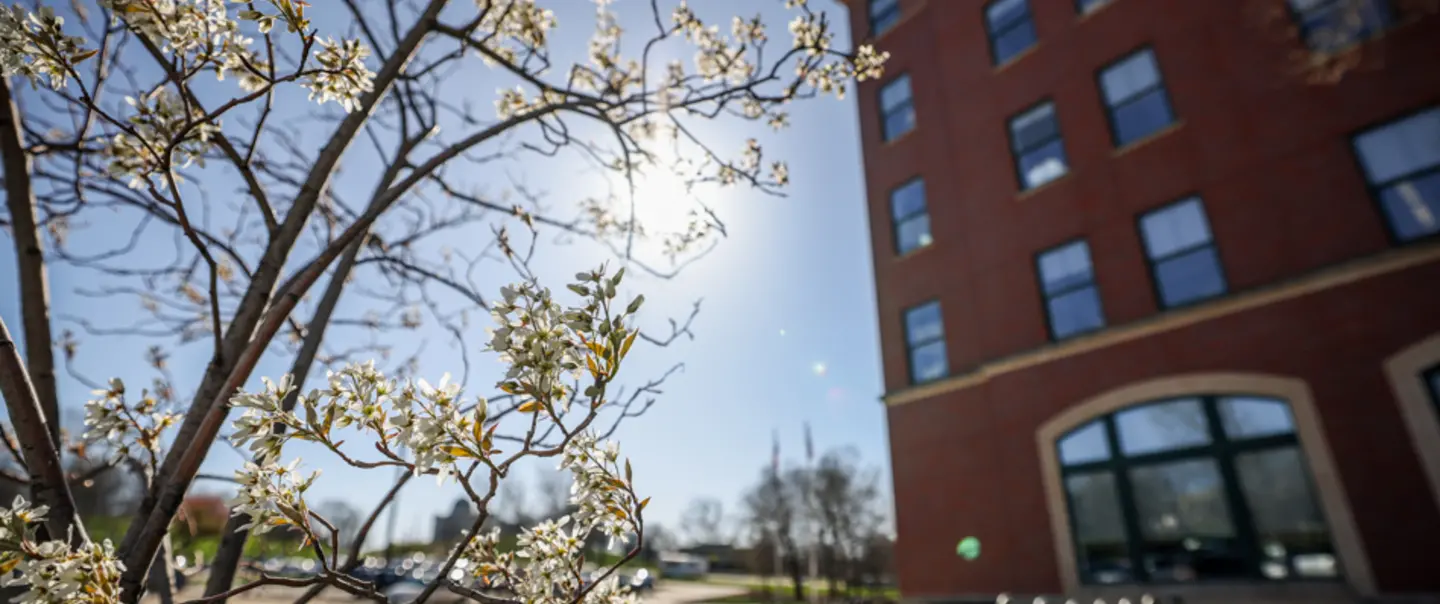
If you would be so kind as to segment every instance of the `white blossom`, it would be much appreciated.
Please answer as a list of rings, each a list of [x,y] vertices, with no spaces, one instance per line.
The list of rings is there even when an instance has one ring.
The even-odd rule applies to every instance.
[[[314,56],[321,68],[302,81],[302,85],[311,91],[309,98],[322,104],[334,100],[347,112],[357,109],[361,95],[372,90],[374,74],[365,66],[365,60],[370,54],[370,49],[357,40],[350,39],[339,41],[329,38],[320,41],[321,50]]]
[[[38,12],[31,12],[18,4],[0,9],[0,76],[8,77],[17,75],[29,78],[32,84],[44,80],[54,89],[65,87],[72,66],[96,53],[83,49],[85,39],[66,35],[63,30],[64,21],[49,6],[41,6]]]
[[[36,541],[34,526],[44,521],[48,510],[45,506],[32,506],[22,497],[17,497],[9,508],[0,507],[0,575],[4,576],[0,586],[24,588],[23,592],[11,601],[16,603],[61,604],[120,602],[119,580],[125,566],[118,560],[110,541],[86,542],[73,548],[65,540]]]

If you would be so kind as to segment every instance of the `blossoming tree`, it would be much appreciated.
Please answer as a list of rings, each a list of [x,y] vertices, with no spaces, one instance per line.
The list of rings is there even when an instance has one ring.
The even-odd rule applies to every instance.
[[[72,2],[63,14],[39,1],[0,10],[0,72],[31,85],[30,93],[0,85],[8,109],[0,126],[10,227],[21,255],[20,286],[30,359],[21,359],[7,331],[0,328],[0,382],[34,502],[17,501],[0,516],[0,563],[32,601],[136,601],[182,499],[226,425],[254,457],[237,475],[241,495],[206,597],[219,599],[266,584],[335,588],[374,599],[380,596],[347,573],[358,557],[341,560],[336,533],[303,497],[314,480],[283,454],[290,440],[314,442],[359,468],[397,467],[455,483],[484,511],[512,464],[525,457],[557,457],[574,478],[576,515],[529,529],[517,552],[502,552],[476,523],[419,600],[443,589],[486,601],[610,600],[624,597],[612,581],[583,583],[577,546],[589,532],[643,536],[640,499],[614,445],[599,445],[596,417],[616,402],[612,384],[626,354],[642,333],[631,320],[641,301],[613,307],[622,272],[583,272],[569,288],[582,302],[562,307],[526,267],[523,244],[498,227],[494,243],[523,277],[493,302],[385,244],[408,205],[436,194],[468,207],[513,212],[533,247],[539,224],[605,241],[627,265],[662,274],[629,254],[641,230],[623,202],[665,149],[678,156],[685,181],[777,189],[790,178],[784,162],[764,161],[760,142],[747,139],[737,154],[721,153],[693,125],[718,118],[756,121],[783,130],[791,102],[821,94],[843,95],[849,80],[878,76],[885,57],[864,45],[851,54],[832,48],[829,19],[802,0],[789,0],[791,41],[773,53],[761,18],[734,18],[727,35],[681,2],[668,12],[650,1],[653,28],[641,46],[627,46],[608,0],[598,0],[586,60],[558,69],[549,50],[558,19],[537,0],[422,0],[380,3],[340,0],[319,13],[302,0],[99,0]],[[109,442],[116,457],[143,471],[147,488],[136,519],[119,545],[92,542],[74,512],[62,469],[41,230],[48,232],[62,261],[91,265],[115,254],[81,257],[63,249],[69,220],[103,208],[132,210],[172,231],[183,243],[171,268],[115,271],[145,279],[142,290],[168,278],[180,300],[146,304],[157,316],[184,307],[183,333],[211,341],[211,357],[188,405],[167,411],[168,386],[136,396],[115,379],[87,407],[88,437]],[[489,345],[509,365],[497,398],[463,398],[457,385],[387,377],[372,364],[349,364],[332,372],[325,388],[301,391],[336,299],[356,266],[371,257],[399,274],[444,283],[491,311],[497,322]],[[464,190],[453,173],[518,139],[508,150],[542,159],[572,149],[626,184],[617,199],[586,201],[581,220],[566,220]],[[236,588],[232,582],[244,533],[282,527],[303,532],[322,570],[308,580],[267,577]],[[464,66],[509,78],[488,118],[441,92]],[[243,391],[260,359],[286,330],[298,341],[293,374],[256,392]],[[369,195],[350,205],[336,177],[358,140],[374,146]],[[672,255],[702,241],[719,222],[705,207],[663,244]],[[210,183],[224,177],[240,183],[240,203],[228,205],[232,226],[215,227]],[[504,579],[509,595],[482,594],[448,576],[462,558],[474,574]],[[668,42],[687,45],[694,61],[657,64],[656,49]],[[327,272],[330,283],[304,326],[294,315]],[[339,431],[360,432],[375,446],[364,454],[342,444]],[[295,87],[325,115],[286,108]]]

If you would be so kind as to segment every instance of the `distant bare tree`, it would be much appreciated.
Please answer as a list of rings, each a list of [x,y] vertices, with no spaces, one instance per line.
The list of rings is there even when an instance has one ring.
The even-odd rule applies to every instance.
[[[325,517],[334,528],[334,532],[341,547],[348,547],[362,525],[364,520],[360,511],[350,504],[340,500],[327,500],[316,506],[317,513]]]
[[[692,500],[681,517],[681,526],[685,536],[693,544],[719,544],[723,539],[724,510],[722,502],[718,499],[706,497]]]
[[[793,597],[795,601],[804,601],[805,591],[802,563],[804,553],[797,538],[801,526],[805,520],[801,499],[804,494],[795,486],[804,482],[803,470],[795,469],[785,472],[768,467],[762,473],[761,479],[742,498],[742,507],[745,519],[762,544],[768,544],[770,551],[779,562],[778,569],[773,563],[767,565],[777,572],[786,572],[793,582]]]

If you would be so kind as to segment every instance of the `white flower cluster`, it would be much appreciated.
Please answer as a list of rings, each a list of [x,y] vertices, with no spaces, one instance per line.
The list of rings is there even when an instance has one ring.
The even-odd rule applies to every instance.
[[[145,451],[152,463],[156,461],[161,450],[161,437],[164,431],[177,423],[181,414],[160,410],[158,400],[147,391],[143,391],[138,401],[132,405],[126,403],[124,382],[118,378],[112,378],[107,389],[92,391],[98,397],[86,402],[84,423],[87,428],[84,438],[88,441],[102,441],[112,448],[112,462],[130,457],[136,450]]]
[[[24,588],[24,592],[11,601],[17,604],[95,604],[120,602],[119,581],[125,566],[117,560],[110,540],[99,543],[87,542],[73,549],[66,541],[56,540],[37,543],[32,526],[43,521],[48,510],[45,506],[32,507],[21,497],[17,497],[9,508],[0,507],[0,573],[4,578],[0,585]]]
[[[718,26],[706,26],[683,1],[671,12],[675,29],[683,34],[684,38],[696,46],[695,64],[698,74],[706,81],[725,80],[738,85],[750,79],[756,72],[757,67],[746,59],[746,42],[752,40],[748,37],[755,31],[740,24],[732,28],[735,34],[732,39],[722,35]],[[765,39],[762,28],[758,40]]]
[[[220,0],[99,0],[101,6],[111,11],[116,21],[168,54],[180,78],[187,79],[200,72],[211,71],[222,81],[228,72],[237,72],[240,88],[253,93],[281,80],[296,79],[310,91],[310,99],[323,104],[334,100],[348,112],[355,109],[361,96],[372,89],[374,74],[364,65],[370,49],[355,40],[320,40],[314,58],[317,65],[280,78],[252,47],[254,40],[241,32],[240,21],[254,21],[264,34],[280,21],[308,42],[316,41],[304,13],[305,3],[294,0],[268,0],[274,14],[254,9],[254,4]],[[105,147],[110,175],[129,179],[131,187],[141,188],[153,176],[200,161],[220,127],[218,115],[207,115],[198,107],[172,96],[165,85],[126,98],[134,115],[106,120],[126,123]],[[72,77],[78,77],[73,66],[97,54],[97,49],[84,49],[85,39],[64,34],[64,20],[43,4],[34,13],[18,5],[0,9],[0,76],[23,75],[35,82],[45,79],[52,88],[62,89]],[[249,7],[231,15],[231,4],[244,4]]]
[[[612,441],[600,448],[592,434],[579,434],[567,445],[560,467],[571,471],[574,476],[570,502],[578,508],[574,514],[576,524],[584,528],[586,533],[597,529],[609,538],[611,547],[618,540],[640,529],[635,517],[648,501],[637,501],[630,488],[631,472],[626,460],[623,480],[615,477],[621,473],[618,444]]]
[[[183,58],[191,65],[216,65],[227,61],[226,56],[233,53],[244,53],[252,40],[240,33],[237,22],[229,17],[225,0],[101,0],[100,4],[114,12],[117,21],[123,22],[133,31],[153,41],[164,51]]]
[[[166,88],[159,88],[139,98],[126,97],[125,101],[135,112],[128,119],[129,131],[116,134],[104,150],[110,161],[108,169],[114,177],[128,177],[131,188],[142,188],[151,176],[165,172],[168,164],[177,167],[185,167],[193,163],[203,164],[203,156],[210,146],[212,138],[220,131],[219,125],[204,121],[204,116],[196,106],[180,101]]]
[[[265,379],[263,392],[236,394],[230,404],[245,411],[233,421],[232,440],[267,460],[277,460],[285,443],[291,439],[318,442],[339,453],[339,445],[333,439],[334,431],[352,426],[378,436],[386,461],[411,466],[416,473],[435,473],[440,482],[457,473],[460,460],[484,460],[497,453],[492,436],[498,424],[489,421],[489,403],[481,397],[466,411],[458,385],[449,383],[447,374],[435,387],[423,380],[400,382],[385,377],[372,363],[354,364],[328,374],[328,387],[295,397],[295,410],[285,411],[282,401],[295,389],[288,376],[275,383]],[[638,311],[644,297],[635,298],[623,312],[612,312],[611,305],[624,270],[608,278],[603,269],[579,274],[569,290],[586,297],[584,304],[573,308],[560,307],[549,290],[526,284],[505,287],[492,312],[498,327],[492,331],[488,349],[498,351],[509,368],[499,388],[523,399],[517,410],[526,414],[544,412],[544,416],[556,421],[569,407],[571,389],[564,377],[578,378],[587,369],[593,382],[584,390],[593,407],[600,405],[604,386],[613,376],[639,332],[626,324],[626,318]],[[405,461],[395,450],[407,449],[411,458]]]
[[[482,41],[484,48],[506,62],[512,62],[522,55],[543,52],[547,44],[549,31],[557,25],[553,11],[537,7],[534,0],[475,0],[482,16],[477,31],[487,32]],[[486,63],[493,63],[492,59],[486,57]]]
[[[587,369],[595,381],[583,393],[598,402],[604,384],[612,378],[639,331],[626,325],[626,319],[637,312],[643,303],[644,296],[635,297],[623,311],[612,312],[611,304],[624,275],[624,268],[607,278],[603,269],[576,274],[576,282],[567,286],[571,291],[586,298],[584,306],[564,309],[555,302],[550,291],[527,283],[501,288],[502,301],[493,306],[492,315],[499,327],[491,331],[490,349],[501,353],[501,360],[511,366],[500,386],[504,392],[532,397],[539,406],[553,400],[567,400],[568,389],[561,378],[567,374],[578,376],[581,369]]]
[[[364,61],[370,54],[370,49],[355,39],[337,41],[332,38],[320,41],[321,50],[314,56],[322,69],[310,74],[301,84],[310,91],[309,99],[322,104],[333,100],[339,103],[347,113],[358,108],[360,97],[373,89],[374,73],[367,68]]]
[[[503,89],[499,91],[500,96],[495,102],[498,117],[502,120],[524,115],[544,108],[548,106],[564,103],[567,99],[565,94],[557,91],[548,89],[533,98],[528,98],[524,89],[517,86],[512,89]]]
[[[65,35],[63,31],[64,20],[49,7],[42,6],[36,14],[17,4],[6,8],[0,8],[0,76],[8,77],[17,75],[27,77],[33,84],[44,78],[52,88],[60,88],[65,85],[73,65],[95,54],[83,49],[84,39]]]
[[[623,310],[611,309],[624,270],[608,277],[603,268],[578,274],[568,289],[582,297],[583,303],[567,308],[557,303],[549,290],[527,283],[505,287],[492,311],[496,322],[488,348],[499,352],[510,368],[499,387],[522,401],[515,410],[535,421],[562,423],[574,390],[565,377],[589,374],[587,419],[566,431],[565,447],[551,452],[561,455],[560,469],[572,473],[571,515],[533,527],[520,537],[516,551],[499,552],[499,532],[473,536],[455,552],[468,558],[472,575],[502,580],[523,602],[573,602],[583,588],[580,573],[586,539],[597,531],[614,541],[643,532],[640,516],[648,501],[636,497],[628,461],[621,461],[616,443],[599,444],[586,427],[603,403],[604,390],[639,333],[625,321],[644,303],[639,296]],[[235,421],[233,439],[256,453],[257,460],[235,473],[241,492],[233,504],[235,514],[247,513],[256,532],[291,526],[313,539],[312,514],[303,497],[319,473],[303,476],[297,471],[299,459],[283,467],[276,462],[290,438],[320,443],[357,466],[400,465],[444,479],[460,473],[459,462],[471,459],[470,468],[483,464],[502,476],[513,460],[535,451],[528,438],[520,451],[504,462],[494,458],[493,435],[499,423],[489,417],[489,403],[481,397],[473,406],[463,406],[459,387],[443,377],[437,385],[388,379],[371,364],[355,364],[328,375],[328,387],[300,395],[287,377],[277,382],[265,381],[261,392],[237,394],[230,403],[245,410]],[[351,426],[379,436],[378,449],[386,458],[379,462],[361,462],[348,457],[332,439],[333,431]],[[585,603],[634,604],[634,597],[612,580],[587,587]],[[295,412],[283,409],[286,396],[294,396]],[[397,445],[408,451],[408,458],[396,453]]]
[[[627,461],[624,479],[620,478],[618,446],[610,442],[601,450],[592,434],[578,434],[565,448],[561,469],[568,469],[574,477],[569,501],[575,508],[574,513],[527,528],[519,537],[515,551],[499,551],[499,529],[477,536],[464,546],[463,556],[476,563],[470,570],[474,576],[511,585],[517,600],[543,604],[570,602],[582,587],[580,569],[583,562],[583,550],[589,536],[597,530],[614,541],[640,531],[639,515],[649,500],[636,501]],[[590,603],[635,604],[635,593],[623,588],[613,576],[593,585],[583,601]]]
[[[291,526],[300,529],[307,535],[315,534],[310,527],[310,510],[303,497],[319,474],[318,470],[303,478],[296,470],[301,459],[297,458],[288,465],[282,467],[272,462],[248,463],[235,473],[239,488],[238,496],[231,503],[233,515],[248,514],[252,521],[236,530],[250,529],[254,534],[262,534],[278,527]]]

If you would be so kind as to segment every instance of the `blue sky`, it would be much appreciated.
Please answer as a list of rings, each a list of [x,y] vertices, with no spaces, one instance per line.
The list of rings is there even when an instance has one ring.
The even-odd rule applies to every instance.
[[[873,287],[854,96],[841,101],[823,97],[793,106],[791,129],[762,139],[768,155],[788,160],[792,182],[784,199],[741,189],[700,192],[704,201],[717,209],[729,232],[716,250],[669,281],[628,272],[625,297],[643,291],[648,299],[641,326],[663,329],[665,316],[684,317],[696,298],[704,301],[693,327],[696,338],[665,349],[637,347],[626,369],[629,383],[642,382],[680,361],[686,368],[670,379],[654,407],[643,416],[628,421],[618,434],[624,453],[633,458],[638,489],[653,498],[646,519],[674,528],[684,507],[695,497],[718,497],[729,513],[737,510],[740,495],[769,463],[772,434],[779,432],[783,458],[798,461],[803,454],[803,425],[810,423],[818,451],[850,445],[881,472],[881,487],[890,488]],[[81,297],[76,290],[97,287],[94,274],[58,265],[50,272],[56,334],[67,328],[82,332],[68,317],[84,317],[98,324],[125,324],[142,311],[133,299]],[[391,471],[357,471],[320,452],[298,446],[288,451],[324,473],[312,491],[312,502],[341,498],[367,512],[391,480]],[[121,375],[136,384],[149,380],[142,355],[150,339],[83,336],[76,367],[93,378]],[[574,165],[561,161],[512,163],[505,171],[545,190],[548,202],[565,208],[600,185]],[[419,479],[402,493],[398,526],[402,539],[427,539],[434,515],[448,511],[460,493],[457,487]],[[404,351],[420,348],[420,374],[433,380],[444,372],[460,372],[458,353],[431,322],[417,331],[385,333],[386,343]],[[608,256],[595,245],[575,244],[540,248],[535,267],[557,289],[575,271]],[[733,0],[700,7],[729,13],[700,13],[711,20],[764,12],[774,43],[788,45],[787,18],[779,0]],[[590,28],[592,4],[584,0],[551,1],[560,21],[559,51],[581,49]],[[171,360],[181,400],[186,402],[208,358],[203,344],[177,348]],[[501,368],[494,355],[482,352],[483,337],[471,337],[468,394],[485,394]],[[7,240],[0,253],[0,313],[14,332],[20,329],[14,282],[13,246]],[[727,120],[708,133],[733,146],[759,129]],[[228,473],[241,459],[220,444],[206,461],[206,472]],[[69,378],[62,378],[62,406],[79,411],[89,390]],[[838,3],[820,2],[816,8],[832,13],[838,46],[849,47],[845,13]],[[327,349],[341,349],[370,337],[360,331],[335,329],[327,340]],[[289,367],[286,355],[269,354],[256,375],[279,375]],[[475,97],[486,102],[496,87],[477,67]],[[168,236],[141,249],[158,260],[174,248]],[[365,301],[347,293],[340,316],[360,315]],[[632,24],[639,0],[616,0],[624,24]],[[463,249],[476,235],[460,231],[437,243]],[[654,183],[640,193],[652,200],[665,199],[665,186]],[[347,174],[366,175],[366,158],[347,161]],[[336,181],[337,189],[369,190],[346,176]],[[89,223],[96,240],[118,235]],[[223,491],[220,483],[200,483],[196,491]],[[534,486],[536,468],[521,473],[523,481]],[[495,288],[512,275],[497,270]],[[331,17],[316,7],[321,27]],[[474,323],[487,324],[489,318],[477,312]]]

